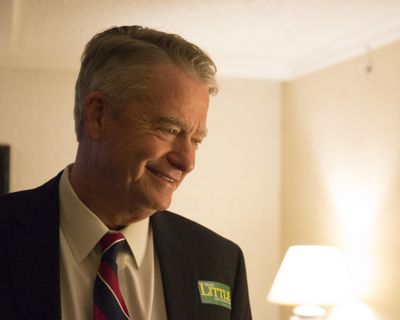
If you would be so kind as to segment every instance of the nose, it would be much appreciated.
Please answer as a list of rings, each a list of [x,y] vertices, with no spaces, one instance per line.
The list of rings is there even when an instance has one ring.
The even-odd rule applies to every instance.
[[[196,146],[188,139],[177,139],[173,145],[173,149],[168,155],[168,161],[175,167],[185,173],[189,173],[193,170],[195,166]]]

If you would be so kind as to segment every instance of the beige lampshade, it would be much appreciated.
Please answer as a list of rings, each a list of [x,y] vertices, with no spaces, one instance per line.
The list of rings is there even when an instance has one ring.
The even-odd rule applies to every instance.
[[[349,275],[342,255],[337,248],[328,246],[303,245],[299,246],[293,246],[289,248],[283,260],[272,286],[267,299],[272,303],[288,305],[334,305],[345,302],[352,301],[354,297]]]

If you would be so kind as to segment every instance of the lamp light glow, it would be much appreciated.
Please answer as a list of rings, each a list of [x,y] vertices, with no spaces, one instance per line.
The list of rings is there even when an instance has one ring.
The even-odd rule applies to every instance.
[[[293,246],[289,248],[283,260],[272,286],[268,296],[268,300],[273,303],[286,305],[301,306],[331,306],[351,301],[354,299],[354,295],[345,263],[343,257],[337,248],[328,246],[302,245],[304,246]],[[321,315],[313,314],[312,310],[309,315],[298,315],[309,317],[320,317]]]

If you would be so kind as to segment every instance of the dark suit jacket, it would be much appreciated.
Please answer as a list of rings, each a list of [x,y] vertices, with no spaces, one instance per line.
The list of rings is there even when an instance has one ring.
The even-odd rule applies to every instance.
[[[170,212],[166,211],[153,214],[151,218],[155,244],[159,259],[163,283],[167,315],[169,320],[250,320],[251,316],[243,254],[238,246],[196,223]],[[58,193],[60,174],[42,186],[32,190],[13,193],[0,197],[0,320],[19,319],[61,319],[59,260],[59,198]],[[229,286],[231,294],[231,309],[214,304],[202,303],[198,286],[198,280],[218,282]]]

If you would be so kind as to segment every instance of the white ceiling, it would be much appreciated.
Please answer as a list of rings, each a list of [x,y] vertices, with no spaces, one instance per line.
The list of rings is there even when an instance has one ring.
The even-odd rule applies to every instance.
[[[400,0],[210,0],[4,0],[0,0],[0,65],[34,66],[49,68],[78,68],[80,55],[85,43],[97,32],[110,26],[139,24],[180,34],[206,50],[215,59],[221,76],[250,77],[270,79],[289,79],[309,72],[395,40],[400,39]]]

